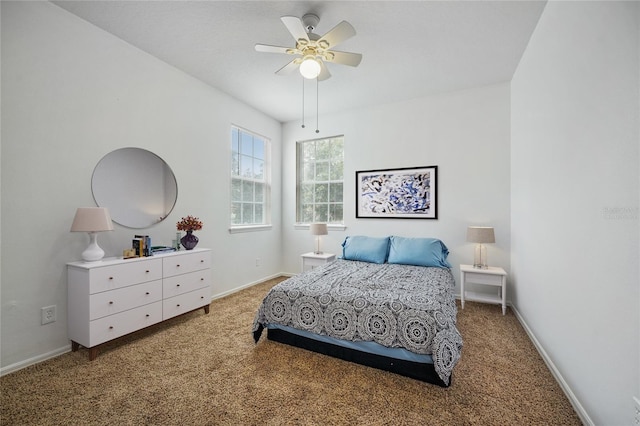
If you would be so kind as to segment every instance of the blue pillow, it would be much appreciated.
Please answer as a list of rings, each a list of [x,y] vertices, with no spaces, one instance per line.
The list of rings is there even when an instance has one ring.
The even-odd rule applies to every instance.
[[[380,264],[385,262],[387,258],[389,247],[389,237],[384,237],[380,238],[361,236],[347,236],[342,245],[343,249],[343,258],[347,260],[354,260]]]
[[[449,251],[447,247],[439,239],[431,238],[408,238],[393,236],[390,239],[390,246],[388,259],[388,263],[433,267],[452,268],[447,259]]]

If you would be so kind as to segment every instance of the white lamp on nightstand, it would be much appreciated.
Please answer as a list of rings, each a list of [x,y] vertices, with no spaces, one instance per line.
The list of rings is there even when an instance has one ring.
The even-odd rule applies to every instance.
[[[486,247],[482,244],[495,243],[494,227],[469,226],[467,230],[467,236],[466,240],[469,242],[477,243],[474,254],[474,268],[484,269],[488,268],[487,262]]]
[[[97,245],[97,232],[110,231],[114,230],[113,224],[107,209],[100,207],[82,207],[77,209],[71,228],[70,232],[88,232],[90,239],[90,243],[86,250],[82,253],[82,259],[88,262],[101,260],[104,256],[104,251]]]
[[[316,237],[316,249],[313,254],[322,254],[320,247],[320,240],[322,235],[327,235],[328,233],[327,225],[324,223],[311,223],[310,226],[310,233]]]

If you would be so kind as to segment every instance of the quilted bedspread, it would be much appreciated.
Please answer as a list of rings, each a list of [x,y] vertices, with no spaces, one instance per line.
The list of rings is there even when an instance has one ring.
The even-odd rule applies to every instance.
[[[392,264],[379,264],[339,259],[333,262],[288,279],[273,287],[265,297],[256,315],[253,326],[254,337],[257,343],[263,328],[270,324],[279,324],[344,340],[359,341],[374,341],[386,347],[400,347],[419,354],[430,354],[433,359],[435,371],[444,382],[448,384],[452,370],[460,358],[462,339],[456,325],[457,309],[453,292],[455,283],[450,269]]]

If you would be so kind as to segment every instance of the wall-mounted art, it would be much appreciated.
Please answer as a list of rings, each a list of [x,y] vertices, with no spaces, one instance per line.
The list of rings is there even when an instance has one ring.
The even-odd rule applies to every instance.
[[[360,171],[356,171],[356,218],[396,218],[425,219],[437,219],[437,166],[430,166],[426,167],[419,167]]]

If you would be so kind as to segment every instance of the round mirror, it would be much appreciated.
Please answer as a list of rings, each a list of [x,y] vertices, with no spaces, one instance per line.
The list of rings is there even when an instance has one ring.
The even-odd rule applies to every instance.
[[[92,192],[97,206],[108,208],[113,221],[123,226],[131,228],[146,228],[163,220],[172,210],[177,200],[177,184],[174,174],[166,162],[152,152],[138,148],[122,148],[109,153],[102,158],[94,169],[92,180]]]

